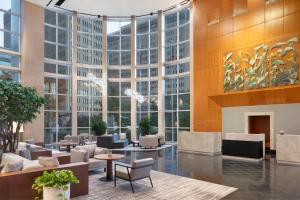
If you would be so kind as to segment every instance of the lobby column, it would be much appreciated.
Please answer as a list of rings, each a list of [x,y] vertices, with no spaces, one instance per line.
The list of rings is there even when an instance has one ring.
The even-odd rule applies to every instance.
[[[162,74],[163,66],[163,45],[162,47],[163,39],[162,40],[163,32],[163,13],[162,11],[158,11],[158,25],[157,29],[158,35],[158,133],[164,135],[165,135],[164,126],[164,100],[163,96],[164,92],[163,85],[163,72]]]
[[[21,53],[20,66],[21,73],[20,74],[21,83],[25,86],[35,87],[40,95],[43,95],[44,91],[44,9],[41,7],[26,1],[21,1],[21,38],[20,49]],[[24,125],[24,130],[23,139],[34,139],[35,142],[42,143],[44,142],[44,105],[40,110],[40,114],[38,114],[36,119],[31,122]]]
[[[77,136],[77,12],[75,11],[73,11],[72,18],[72,136]]]
[[[135,62],[136,58],[135,48],[136,44],[135,40],[136,36],[136,18],[135,16],[131,16],[131,89],[134,93],[136,91],[135,76],[136,66]],[[137,139],[136,134],[136,100],[135,95],[132,95],[131,98],[131,140],[135,140]]]
[[[104,85],[103,83],[102,90],[102,120],[106,122],[107,124],[107,82],[108,73],[107,58],[107,16],[103,16],[102,19],[102,67],[103,65],[102,74],[102,78]]]

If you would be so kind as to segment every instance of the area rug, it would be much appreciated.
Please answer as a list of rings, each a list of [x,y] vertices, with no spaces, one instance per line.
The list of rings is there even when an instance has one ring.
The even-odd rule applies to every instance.
[[[227,196],[233,192],[237,190],[237,188],[230,187],[184,177],[178,176],[156,171],[152,171],[151,175],[154,187],[152,189],[149,179],[140,180],[134,183],[133,184],[135,191],[134,195],[131,191],[129,182],[117,179],[117,187],[114,187],[113,182],[103,182],[98,179],[105,174],[100,174],[90,175],[89,180],[89,195],[81,196],[73,199],[78,200],[122,200],[194,200],[218,200],[223,198]]]
[[[169,147],[173,146],[168,144],[163,145],[160,147],[149,149],[147,149],[139,147],[133,147],[132,144],[125,147],[126,148],[116,149],[111,149],[114,151],[158,151],[164,149],[168,147]]]

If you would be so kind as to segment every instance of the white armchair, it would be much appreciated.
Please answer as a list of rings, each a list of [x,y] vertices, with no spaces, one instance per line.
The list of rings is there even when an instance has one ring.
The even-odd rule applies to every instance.
[[[155,135],[146,135],[148,136],[144,136],[140,137],[139,143],[140,147],[147,148],[155,148],[159,146],[158,141],[158,137]]]
[[[71,163],[82,162],[87,162],[89,165],[89,171],[92,171],[100,169],[106,169],[106,161],[102,160],[99,160],[94,158],[95,155],[108,153],[108,150],[104,148],[100,148],[95,145],[85,145],[83,146],[78,146],[71,150]]]
[[[119,178],[130,182],[131,188],[133,193],[134,193],[134,189],[132,183],[133,182],[140,179],[149,178],[152,188],[153,186],[152,181],[150,175],[152,167],[154,163],[154,160],[151,158],[148,158],[144,159],[136,160],[131,164],[133,165],[129,165],[124,163],[120,163],[116,162],[115,165],[115,173],[114,184],[116,188],[116,179]]]

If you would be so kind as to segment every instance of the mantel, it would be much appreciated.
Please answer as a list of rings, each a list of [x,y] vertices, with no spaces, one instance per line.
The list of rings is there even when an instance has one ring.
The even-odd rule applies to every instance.
[[[258,105],[275,104],[299,103],[300,103],[300,84],[295,86],[288,86],[272,88],[260,89],[243,91],[231,92],[209,96],[209,98],[217,104],[222,107],[248,106]]]

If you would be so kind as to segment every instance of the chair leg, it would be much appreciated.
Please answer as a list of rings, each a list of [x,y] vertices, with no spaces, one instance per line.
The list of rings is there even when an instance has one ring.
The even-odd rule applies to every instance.
[[[152,188],[153,188],[153,185],[150,175],[149,178]]]
[[[130,181],[131,189],[132,189],[132,193],[134,193],[134,189],[132,183],[132,181]]]
[[[118,178],[114,177],[114,185],[116,188],[116,179]]]

